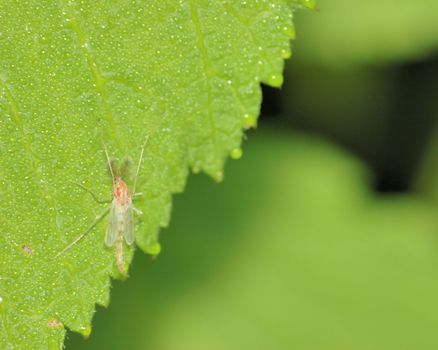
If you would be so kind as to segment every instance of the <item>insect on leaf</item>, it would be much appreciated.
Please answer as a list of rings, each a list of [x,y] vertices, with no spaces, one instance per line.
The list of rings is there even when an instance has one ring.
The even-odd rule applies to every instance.
[[[128,245],[132,245],[133,244],[135,240],[134,227],[134,215],[132,206],[127,207],[126,216],[126,222],[124,232],[124,236],[125,240]]]
[[[98,199],[111,197],[113,183],[109,175],[102,143],[103,139],[112,158],[137,160],[146,134],[149,140],[139,172],[137,190],[143,194],[134,203],[144,214],[135,218],[136,245],[147,253],[158,254],[158,232],[169,223],[172,195],[183,190],[189,170],[206,172],[217,180],[222,178],[223,164],[229,154],[239,154],[244,130],[256,126],[261,98],[260,82],[279,87],[282,83],[283,60],[290,56],[289,40],[293,36],[292,15],[295,2],[280,0],[245,1],[230,0],[216,1],[197,0],[105,1],[16,1],[6,0],[0,3],[0,194],[3,204],[0,225],[0,349],[60,349],[65,333],[65,327],[86,335],[90,333],[95,304],[109,305],[110,276],[117,276],[113,249],[104,246],[115,244],[116,214],[110,213],[111,222],[96,219],[108,205],[96,201],[84,188],[90,189]],[[69,243],[88,230],[93,223],[90,232],[65,254],[58,255]],[[132,258],[133,249],[124,245],[126,267]],[[134,241],[134,229],[125,229],[126,244]],[[134,186],[131,179],[124,179],[131,190]],[[131,214],[127,226],[132,227]]]
[[[108,247],[112,247],[115,244],[117,237],[118,221],[118,217],[115,212],[115,207],[113,206],[112,205],[108,215],[108,221],[105,238],[105,243]]]

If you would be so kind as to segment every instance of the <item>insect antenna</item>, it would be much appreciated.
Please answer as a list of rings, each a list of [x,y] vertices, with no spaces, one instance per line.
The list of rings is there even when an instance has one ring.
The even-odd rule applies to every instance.
[[[132,194],[135,195],[136,187],[137,180],[141,165],[143,158],[144,150],[148,142],[149,138],[150,137],[146,136],[145,139],[144,143],[143,143],[139,160],[135,176],[134,181],[133,189]]]
[[[92,190],[86,187],[80,183],[73,181],[68,179],[67,181],[79,187],[90,194],[96,202],[101,204],[104,203],[108,203],[112,201],[110,200],[104,199],[100,199]]]
[[[105,144],[102,139],[102,143],[106,157],[108,165],[112,178],[112,182],[114,183],[115,181],[114,171],[113,170],[112,163],[109,156],[107,148]]]

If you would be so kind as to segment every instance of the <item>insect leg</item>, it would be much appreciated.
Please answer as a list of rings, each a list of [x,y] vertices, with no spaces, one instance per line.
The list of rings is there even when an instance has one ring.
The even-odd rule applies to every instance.
[[[134,211],[139,215],[143,215],[143,212],[140,210],[134,207],[132,207],[133,211]]]
[[[62,255],[69,251],[69,250],[81,240],[90,232],[91,232],[94,227],[103,219],[108,212],[111,207],[112,206],[108,206],[94,221],[90,226],[84,233],[79,236],[72,242],[56,255],[55,258],[57,258]]]
[[[75,182],[71,180],[66,180],[69,182],[76,185],[84,190],[90,194],[96,202],[101,204],[106,203],[110,203],[111,201],[111,199],[107,200],[100,199],[92,190],[86,187],[79,183]]]

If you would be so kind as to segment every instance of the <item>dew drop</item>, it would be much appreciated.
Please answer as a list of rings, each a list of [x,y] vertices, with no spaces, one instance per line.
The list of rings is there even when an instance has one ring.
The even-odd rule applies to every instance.
[[[291,39],[295,39],[296,35],[296,33],[294,27],[289,25],[285,25],[281,27],[281,32],[286,35]]]
[[[230,155],[231,155],[232,160],[233,159],[237,159],[236,160],[241,158],[243,154],[243,152],[241,148],[236,148],[232,150]]]
[[[0,295],[0,312],[5,312],[7,307],[7,305],[3,296],[2,298]]]
[[[83,336],[84,338],[88,338],[90,336],[92,329],[91,325],[89,323],[87,326],[81,327],[79,331]]]
[[[243,117],[243,126],[246,128],[255,128],[257,125],[257,118],[255,114],[248,112],[249,113],[245,113]]]
[[[215,177],[213,177],[216,182],[221,182],[223,180],[223,176],[224,176],[222,171],[217,172],[214,176]]]
[[[287,59],[291,57],[291,50],[289,49],[282,49],[281,52],[281,56],[283,59]]]
[[[268,79],[267,82],[268,84],[273,86],[276,87],[280,87],[283,83],[283,78],[282,74],[271,74]]]
[[[156,256],[160,254],[161,250],[161,246],[159,242],[151,242],[150,244],[149,242],[145,249],[145,252],[154,256]]]

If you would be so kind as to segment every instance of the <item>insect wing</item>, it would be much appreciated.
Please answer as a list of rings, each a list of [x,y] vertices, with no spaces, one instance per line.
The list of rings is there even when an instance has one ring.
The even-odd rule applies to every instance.
[[[128,245],[132,245],[133,244],[135,240],[134,231],[134,218],[133,209],[131,205],[129,205],[126,210],[125,217],[125,228],[123,233],[125,240]]]
[[[107,227],[105,240],[105,244],[109,247],[113,246],[115,243],[117,238],[118,224],[118,217],[114,205],[112,205],[110,210],[108,223]]]

